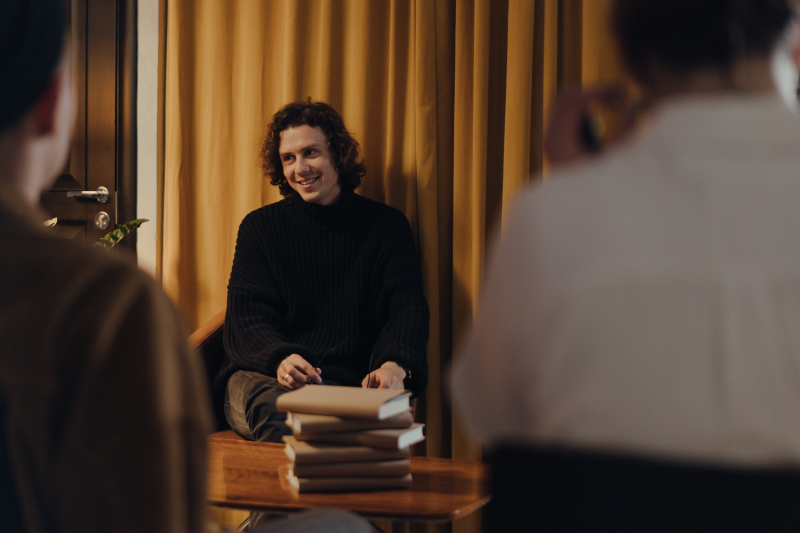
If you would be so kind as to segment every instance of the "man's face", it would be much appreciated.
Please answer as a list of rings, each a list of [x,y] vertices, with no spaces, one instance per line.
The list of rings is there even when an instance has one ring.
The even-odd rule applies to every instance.
[[[307,202],[323,205],[330,205],[337,201],[341,192],[338,181],[338,174],[333,163],[327,140],[320,127],[311,127],[307,125],[301,125],[283,130],[280,135],[281,140],[279,150],[283,168],[283,172],[290,186]]]

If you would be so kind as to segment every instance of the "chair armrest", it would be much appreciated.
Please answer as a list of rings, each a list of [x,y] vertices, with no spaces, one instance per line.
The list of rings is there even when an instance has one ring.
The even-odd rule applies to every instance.
[[[196,350],[204,345],[212,336],[221,331],[225,321],[226,309],[223,309],[189,336],[188,342],[191,348]]]

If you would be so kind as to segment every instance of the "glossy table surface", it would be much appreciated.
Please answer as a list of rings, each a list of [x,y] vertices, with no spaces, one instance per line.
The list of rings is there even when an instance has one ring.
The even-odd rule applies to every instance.
[[[296,493],[284,479],[290,463],[284,452],[284,445],[245,441],[230,430],[213,434],[209,438],[209,475],[208,498],[210,504],[218,506],[254,510],[284,511],[289,512],[318,507],[334,507],[353,511],[367,517],[409,521],[445,521],[464,516],[483,506],[489,499],[489,469],[482,463],[420,457],[411,457],[411,469],[413,484],[410,489],[366,492],[331,493]]]

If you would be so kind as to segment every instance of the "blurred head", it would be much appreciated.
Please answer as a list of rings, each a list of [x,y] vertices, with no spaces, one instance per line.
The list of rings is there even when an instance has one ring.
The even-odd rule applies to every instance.
[[[658,90],[659,86],[671,81],[680,82],[690,80],[700,75],[712,75],[720,79],[732,79],[742,64],[748,63],[769,65],[776,50],[789,42],[793,18],[792,1],[785,0],[617,0],[613,23],[622,54],[631,72],[645,88]]]
[[[66,37],[67,24],[62,0],[1,0],[0,5],[0,179],[17,187],[31,203],[37,203],[40,192],[51,184],[63,168],[68,154],[74,115],[74,100],[71,76],[71,68]]]
[[[352,191],[359,185],[367,169],[361,157],[359,144],[347,129],[341,117],[334,108],[323,102],[298,101],[285,105],[274,115],[261,149],[262,168],[270,183],[277,186],[284,197],[289,197],[294,189],[305,201],[332,200],[331,194],[340,191]],[[316,143],[323,151],[304,154],[303,149]],[[321,179],[314,183],[310,181],[317,175]],[[318,187],[324,194],[321,198],[317,192]],[[304,186],[307,190],[308,194],[304,194]]]

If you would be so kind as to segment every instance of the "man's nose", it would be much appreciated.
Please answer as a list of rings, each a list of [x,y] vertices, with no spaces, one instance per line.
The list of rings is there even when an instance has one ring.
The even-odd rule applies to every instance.
[[[300,156],[297,160],[297,164],[298,172],[302,173],[307,171],[311,169],[310,168],[307,162],[304,157]]]

